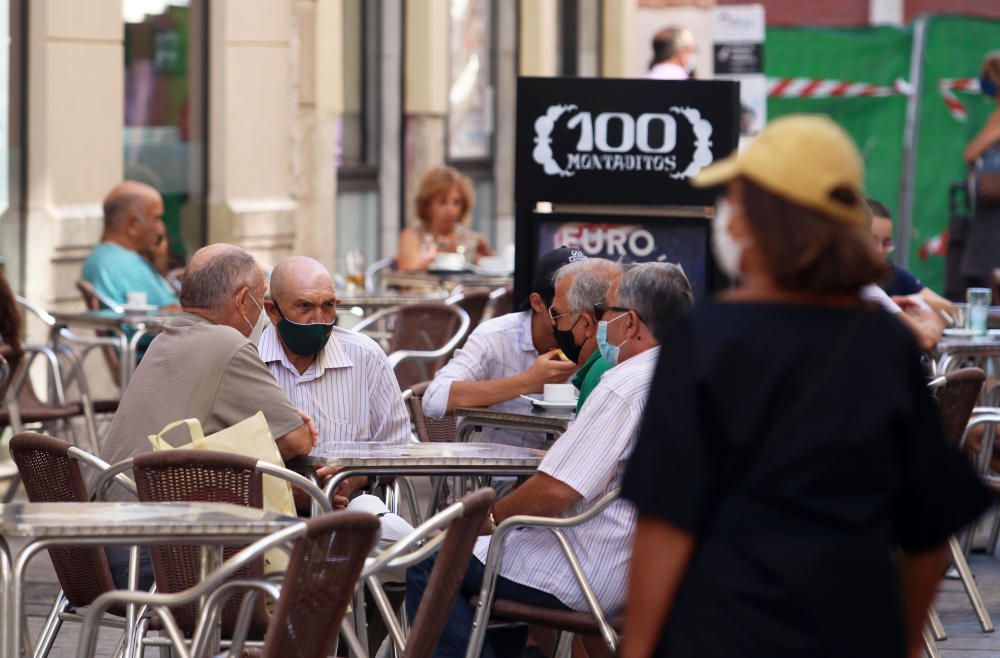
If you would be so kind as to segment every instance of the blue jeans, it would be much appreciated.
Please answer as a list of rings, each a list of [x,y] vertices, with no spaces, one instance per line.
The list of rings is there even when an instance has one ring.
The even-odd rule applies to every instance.
[[[128,574],[129,548],[124,546],[110,546],[105,549],[115,587],[126,590],[128,586]],[[138,589],[148,591],[154,582],[154,577],[150,554],[148,548],[141,547],[139,557]]]
[[[434,658],[463,658],[466,652],[471,633],[474,611],[468,600],[480,593],[485,567],[473,556],[460,585],[459,591],[434,653]],[[481,656],[485,658],[519,658],[523,652],[528,633],[527,626],[518,626],[510,629],[496,629],[488,631]],[[515,582],[499,576],[496,583],[496,598],[514,600],[532,605],[565,610],[570,609],[553,595]],[[406,606],[408,618],[413,622],[437,557],[432,557],[409,568],[406,573]]]

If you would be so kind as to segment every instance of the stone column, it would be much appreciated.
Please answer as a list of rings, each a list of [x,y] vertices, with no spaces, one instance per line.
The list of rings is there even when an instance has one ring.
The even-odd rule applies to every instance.
[[[519,69],[522,76],[554,76],[558,74],[558,54],[557,50],[559,41],[558,6],[557,0],[522,0],[520,7],[520,56]]]
[[[637,73],[632,70],[632,58],[634,38],[636,5],[634,0],[603,0],[602,13],[602,54],[601,74],[605,77],[633,77]]]
[[[293,104],[291,65],[292,0],[212,0],[210,7],[210,52],[208,242],[228,241],[250,249],[264,266],[269,266],[293,252],[296,245],[297,205],[292,196],[291,135]]]
[[[404,179],[406,206],[401,211],[409,221],[415,221],[413,202],[421,178],[428,169],[444,162],[449,80],[449,3],[445,0],[408,0],[405,4],[405,86],[404,109],[405,114]]]
[[[343,73],[341,39],[343,6],[341,0],[297,0],[294,16],[297,45],[293,52],[295,122],[293,126],[292,194],[297,203],[294,244],[294,253],[316,258],[332,272],[335,268],[336,175],[335,160],[338,125],[343,106]]]
[[[122,178],[123,84],[123,23],[120,0],[31,0],[29,6],[28,101],[28,158],[26,210],[26,296],[33,301],[57,308],[83,305],[74,284],[80,276],[83,260],[100,237],[103,225],[101,202],[108,190]]]

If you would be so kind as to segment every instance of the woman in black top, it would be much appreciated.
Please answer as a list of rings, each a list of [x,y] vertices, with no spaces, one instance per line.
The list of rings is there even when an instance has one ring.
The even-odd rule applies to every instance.
[[[925,615],[945,566],[945,540],[983,511],[990,501],[967,462],[945,439],[919,363],[919,352],[909,331],[889,314],[862,306],[857,289],[884,276],[885,266],[872,247],[861,191],[861,159],[847,135],[826,118],[799,115],[774,121],[743,153],[706,169],[695,184],[729,183],[713,224],[713,246],[719,266],[741,283],[716,303],[705,304],[677,325],[664,344],[640,436],[624,476],[623,493],[639,508],[621,656],[718,657],[722,658],[843,657],[901,658],[917,654]]]

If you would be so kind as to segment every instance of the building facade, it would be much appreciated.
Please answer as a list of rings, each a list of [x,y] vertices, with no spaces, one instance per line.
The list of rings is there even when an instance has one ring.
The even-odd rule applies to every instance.
[[[442,162],[453,164],[472,178],[478,198],[473,223],[500,250],[513,243],[513,145],[515,91],[517,75],[641,76],[645,72],[651,35],[664,24],[679,23],[692,27],[699,42],[698,75],[711,75],[710,12],[715,0],[118,0],[0,0],[0,110],[0,208],[0,258],[17,291],[47,307],[80,306],[75,284],[83,259],[102,234],[101,199],[123,177],[149,182],[163,192],[172,247],[180,256],[210,242],[225,241],[247,246],[265,266],[293,253],[312,255],[342,274],[347,250],[362,250],[370,261],[394,256],[399,230],[413,219],[412,198],[423,171]],[[904,21],[914,11],[936,10],[934,0],[864,0],[839,3],[830,15],[800,16],[804,3],[765,0],[769,23],[817,22],[831,24]]]

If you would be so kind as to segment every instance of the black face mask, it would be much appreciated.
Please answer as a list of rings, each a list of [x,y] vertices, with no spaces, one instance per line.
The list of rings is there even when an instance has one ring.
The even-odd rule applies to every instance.
[[[571,330],[576,326],[582,316],[581,314],[568,330],[561,330],[556,328],[555,324],[552,325],[553,335],[559,347],[566,356],[568,358],[575,363],[579,362],[581,347],[576,344]]]
[[[316,323],[304,324],[292,322],[285,317],[278,304],[274,302],[275,306],[281,318],[277,326],[277,331],[285,345],[294,353],[304,357],[312,356],[318,353],[324,348],[330,337],[334,323]]]

